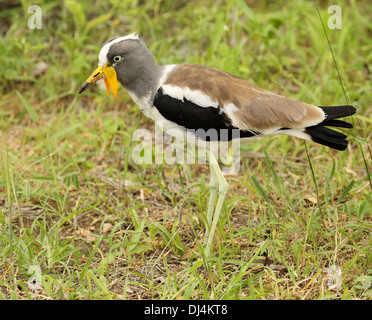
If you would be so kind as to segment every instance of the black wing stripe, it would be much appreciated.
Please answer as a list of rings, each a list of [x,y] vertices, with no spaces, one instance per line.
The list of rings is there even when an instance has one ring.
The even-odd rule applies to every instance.
[[[164,93],[163,89],[159,87],[154,100],[154,105],[164,118],[186,128],[186,130],[193,133],[202,140],[211,141],[229,141],[235,138],[251,137],[260,134],[257,132],[243,131],[236,128],[231,124],[231,120],[222,112],[220,107],[202,107],[184,98],[184,101],[172,97]]]

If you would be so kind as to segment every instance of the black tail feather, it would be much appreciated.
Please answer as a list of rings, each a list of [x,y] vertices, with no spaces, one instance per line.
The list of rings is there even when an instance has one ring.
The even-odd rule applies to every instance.
[[[349,105],[345,105],[343,106],[322,107],[320,105],[319,108],[321,108],[325,114],[326,116],[326,120],[331,120],[346,117],[350,116],[356,113],[356,109],[353,106]]]
[[[311,137],[313,141],[332,148],[339,150],[344,150],[347,148],[348,142],[346,139],[346,135],[343,134],[337,131],[332,130],[328,128],[324,127],[320,124],[315,126],[309,127],[306,128],[305,132],[308,133]]]
[[[325,120],[316,126],[308,127],[305,130],[306,133],[310,135],[313,141],[332,148],[339,150],[345,150],[348,145],[347,136],[337,131],[325,127],[329,126],[345,128],[354,128],[350,123],[340,120],[335,120],[338,118],[347,117],[352,115],[356,113],[356,109],[350,105],[346,105],[344,106],[324,107],[320,107],[324,112],[326,116]]]
[[[326,120],[321,123],[324,126],[329,126],[345,128],[353,128],[353,125],[345,121],[337,120]]]

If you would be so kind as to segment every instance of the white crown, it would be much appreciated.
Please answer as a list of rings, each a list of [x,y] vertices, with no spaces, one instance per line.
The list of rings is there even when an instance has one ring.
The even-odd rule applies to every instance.
[[[108,53],[112,45],[125,40],[139,40],[139,35],[136,33],[132,33],[126,36],[116,38],[109,42],[104,45],[101,49],[99,55],[99,66],[103,67],[108,61],[107,56]]]

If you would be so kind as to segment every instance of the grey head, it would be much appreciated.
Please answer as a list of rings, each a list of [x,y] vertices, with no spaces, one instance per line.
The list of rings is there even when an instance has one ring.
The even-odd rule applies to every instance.
[[[102,67],[108,63],[116,70],[118,80],[124,88],[133,93],[138,97],[145,95],[154,90],[161,75],[162,67],[156,63],[152,54],[136,34],[131,34],[124,37],[117,37],[109,39],[105,42],[99,54],[99,65]]]

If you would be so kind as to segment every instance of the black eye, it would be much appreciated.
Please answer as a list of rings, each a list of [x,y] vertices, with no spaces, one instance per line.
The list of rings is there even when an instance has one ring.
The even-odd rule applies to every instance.
[[[122,57],[120,56],[116,56],[113,58],[113,62],[117,63],[121,61],[122,59]]]

